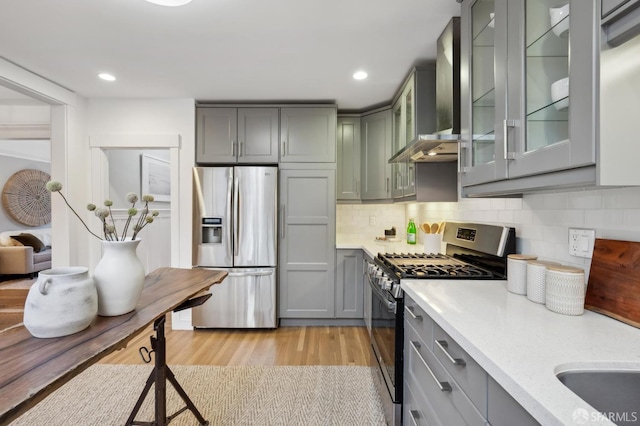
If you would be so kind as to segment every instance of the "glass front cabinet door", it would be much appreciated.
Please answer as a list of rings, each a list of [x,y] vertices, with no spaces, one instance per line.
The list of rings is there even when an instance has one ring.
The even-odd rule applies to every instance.
[[[535,186],[530,177],[589,166],[595,164],[596,128],[596,78],[597,38],[596,0],[464,0],[462,7],[462,57],[461,61],[463,106],[461,119],[463,132],[461,162],[463,187],[507,180],[516,181],[525,189]],[[495,188],[518,188],[512,184]],[[554,185],[553,181],[546,180],[545,185]],[[465,192],[473,196],[475,189]]]

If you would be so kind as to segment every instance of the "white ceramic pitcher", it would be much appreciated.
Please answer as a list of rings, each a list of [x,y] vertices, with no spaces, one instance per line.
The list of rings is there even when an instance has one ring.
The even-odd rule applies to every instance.
[[[97,316],[98,305],[96,288],[92,279],[89,275],[87,267],[61,267],[41,271],[36,282],[30,288],[25,304],[23,323],[32,335],[39,338],[49,338],[65,336],[76,333],[83,330],[89,326]]]

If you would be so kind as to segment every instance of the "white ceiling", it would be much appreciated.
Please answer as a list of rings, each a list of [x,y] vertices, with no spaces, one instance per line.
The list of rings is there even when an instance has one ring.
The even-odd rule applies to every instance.
[[[0,56],[87,98],[194,98],[199,101],[328,101],[337,103],[341,110],[361,110],[388,102],[414,64],[435,59],[435,41],[451,17],[459,15],[460,6],[456,0],[195,0],[186,6],[173,8],[154,5],[142,0],[22,0],[2,2],[3,23],[0,27]],[[104,82],[95,76],[100,72],[110,72],[119,78],[115,83]],[[368,80],[356,81],[350,76],[361,68],[369,73]]]

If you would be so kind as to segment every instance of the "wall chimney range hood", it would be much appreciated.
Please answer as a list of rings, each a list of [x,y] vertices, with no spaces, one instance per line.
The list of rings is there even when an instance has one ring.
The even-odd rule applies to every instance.
[[[460,137],[460,115],[461,103],[460,94],[460,17],[453,17],[438,39],[437,46],[436,73],[436,126],[438,130],[435,134],[420,134],[409,144],[389,159],[389,163],[420,162],[448,162],[457,160]],[[415,118],[420,121],[420,116]]]

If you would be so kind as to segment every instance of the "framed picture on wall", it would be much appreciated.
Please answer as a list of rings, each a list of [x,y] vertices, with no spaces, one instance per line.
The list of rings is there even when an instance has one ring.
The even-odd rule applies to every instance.
[[[170,165],[168,161],[147,155],[148,154],[141,154],[141,189],[142,195],[148,194],[153,196],[155,201],[162,202],[170,202]]]

